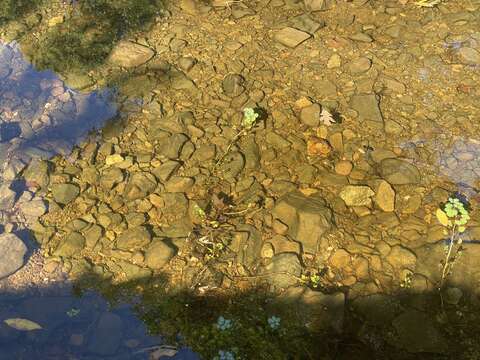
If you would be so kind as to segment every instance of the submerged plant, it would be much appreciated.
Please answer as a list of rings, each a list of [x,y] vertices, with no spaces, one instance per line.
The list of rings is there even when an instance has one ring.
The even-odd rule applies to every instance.
[[[466,225],[470,217],[467,207],[469,206],[456,197],[450,197],[443,207],[444,208],[438,208],[436,212],[436,216],[439,222],[445,227],[445,234],[449,235],[448,244],[446,251],[446,257],[443,266],[442,274],[439,287],[441,290],[445,279],[449,274],[456,259],[460,254],[462,249],[461,245],[463,241],[460,236],[466,229]],[[452,253],[455,246],[457,246],[456,252]]]
[[[222,316],[220,316],[217,321],[217,323],[216,325],[218,329],[222,331],[230,329],[232,326],[232,320],[228,319],[226,319]]]
[[[268,318],[268,323],[271,329],[274,330],[278,329],[280,326],[280,321],[281,321],[280,317],[274,316],[270,316],[272,317]]]

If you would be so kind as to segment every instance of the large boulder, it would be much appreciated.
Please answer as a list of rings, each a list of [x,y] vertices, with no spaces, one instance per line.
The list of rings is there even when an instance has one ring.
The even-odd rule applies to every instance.
[[[288,226],[288,233],[293,239],[302,243],[303,251],[314,254],[317,250],[318,242],[325,233],[332,228],[333,220],[331,210],[327,206],[325,201],[317,195],[308,197],[297,191],[285,195],[278,200],[272,212],[273,217]]]

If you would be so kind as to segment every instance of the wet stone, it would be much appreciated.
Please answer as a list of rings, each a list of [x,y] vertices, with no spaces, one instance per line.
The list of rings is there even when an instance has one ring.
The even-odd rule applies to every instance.
[[[221,163],[220,167],[221,173],[226,180],[232,181],[241,173],[244,168],[245,164],[245,160],[243,156],[240,152],[233,152],[225,157]]]
[[[80,190],[78,186],[74,184],[54,184],[51,189],[54,200],[58,203],[63,204],[67,204],[74,200],[79,194]]]
[[[302,108],[300,115],[300,120],[306,125],[312,127],[316,127],[319,125],[320,121],[320,116],[321,108],[319,104],[312,104],[312,105]]]
[[[73,233],[68,234],[66,238],[62,241],[54,252],[54,255],[59,256],[65,257],[69,257],[74,255],[78,255],[79,252],[84,249],[85,243],[85,239],[80,233],[76,232],[71,232]]]
[[[383,128],[383,118],[379,108],[378,99],[377,95],[365,95],[353,95],[350,104],[353,109],[358,112],[360,120],[365,121],[371,126],[377,128]]]
[[[296,47],[311,37],[309,33],[304,32],[291,27],[287,27],[277,32],[274,36],[274,39],[281,44],[286,46],[290,48],[294,48]]]
[[[325,22],[321,22],[321,23],[315,21],[307,14],[302,14],[291,19],[290,23],[292,27],[305,32],[313,35],[314,33],[322,27],[325,26]]]
[[[46,203],[42,200],[40,199],[21,203],[19,207],[22,212],[25,216],[29,218],[33,218],[37,219],[39,217],[43,215],[47,212],[47,207]]]
[[[144,198],[155,190],[157,186],[157,182],[155,178],[152,174],[144,172],[139,172],[133,174],[129,180],[125,188],[124,195],[127,200],[135,200]]]
[[[371,60],[365,57],[361,57],[359,58],[354,60],[349,63],[348,66],[350,73],[354,75],[363,73],[369,70],[372,64]]]
[[[391,212],[395,210],[395,191],[388,182],[382,180],[379,184],[376,190],[375,197],[375,202],[382,211]]]
[[[421,178],[420,173],[417,168],[413,165],[403,160],[399,159],[388,158],[381,161],[379,165],[379,171],[382,177],[389,183],[393,185],[397,185],[414,184],[419,183]]]
[[[194,184],[194,180],[192,178],[188,177],[178,176],[173,176],[165,185],[165,191],[170,192],[185,192],[189,190],[193,185]]]
[[[114,355],[118,348],[121,342],[123,330],[123,324],[122,320],[118,315],[108,312],[101,315],[95,327],[90,335],[90,339],[88,345],[88,350],[94,354],[106,356],[109,355]]]
[[[291,192],[280,198],[272,211],[273,217],[288,226],[288,234],[294,239],[302,243],[304,251],[311,253],[316,253],[318,242],[324,233],[332,227],[332,215],[331,210],[327,207],[325,202],[322,198],[314,196],[308,197],[299,192]]]
[[[461,62],[461,63],[471,65],[480,65],[480,52],[472,48],[466,47],[462,48],[458,50],[458,55]]]
[[[400,347],[412,353],[422,353],[426,352],[431,353],[443,353],[446,349],[447,343],[435,325],[435,323],[425,314],[416,310],[408,310],[393,320],[393,327],[395,328],[397,335],[392,341],[392,345]]]
[[[244,92],[245,90],[244,84],[245,80],[244,79],[241,75],[235,74],[228,74],[224,79],[222,83],[222,87],[225,94],[226,95],[230,97],[234,97],[238,96]]]
[[[0,247],[2,250],[0,253],[0,279],[1,279],[16,272],[18,270],[24,265],[24,258],[27,251],[27,248],[21,239],[15,235],[10,233],[5,233],[0,235]]]
[[[176,255],[176,250],[170,246],[162,239],[154,239],[145,252],[145,265],[152,269],[157,270],[162,268]]]
[[[15,201],[16,193],[12,190],[10,189],[8,183],[4,183],[0,185],[0,211],[3,210],[8,210],[12,209],[15,203]]]
[[[360,186],[348,185],[342,189],[339,195],[347,206],[371,206],[371,199],[375,194],[371,188],[367,186]]]
[[[117,239],[116,245],[118,249],[125,250],[130,250],[142,248],[150,243],[152,238],[150,232],[143,226],[133,228],[129,229],[122,233]]]
[[[109,58],[109,62],[114,65],[128,68],[133,67],[139,66],[145,63],[151,59],[154,55],[153,50],[145,46],[128,41],[120,41],[112,51]]]
[[[301,274],[302,268],[300,261],[297,254],[291,253],[284,253],[273,256],[270,263],[263,269],[263,273],[268,274],[272,274],[267,277],[272,286],[279,288],[285,288],[289,287],[298,283],[298,278]]]
[[[175,161],[166,161],[166,162],[157,167],[152,170],[152,172],[159,180],[164,181],[168,181],[173,174],[179,169],[181,165],[179,162]]]

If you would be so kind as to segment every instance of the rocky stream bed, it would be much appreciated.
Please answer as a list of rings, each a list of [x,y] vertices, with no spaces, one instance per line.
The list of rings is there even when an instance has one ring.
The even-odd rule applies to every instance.
[[[477,340],[480,272],[480,224],[478,217],[480,178],[480,108],[480,1],[446,1],[432,8],[422,8],[409,1],[328,0],[212,1],[181,0],[174,4],[166,3],[150,26],[116,42],[106,61],[86,74],[64,75],[64,80],[39,80],[21,94],[0,87],[1,141],[12,157],[5,158],[0,197],[4,230],[0,242],[8,250],[1,255],[4,277],[22,267],[26,248],[16,231],[24,227],[33,233],[48,271],[64,273],[79,286],[144,296],[144,319],[151,328],[171,339],[182,332],[184,342],[207,358],[223,350],[240,358],[257,359],[478,359],[480,351]],[[55,112],[66,114],[71,97],[79,104],[82,93],[66,89],[70,86],[86,93],[103,88],[114,75],[118,85],[119,115],[67,152],[59,142],[30,141],[28,135],[55,124]],[[221,315],[258,325],[262,315],[242,307],[245,299],[266,314],[295,322],[296,335],[256,332],[257,341],[231,340],[205,329]],[[461,250],[445,282],[441,277],[449,236],[434,214],[453,195],[462,200],[470,215]],[[32,37],[62,27],[69,4],[42,15],[34,22],[10,22],[0,32],[5,40],[16,40],[34,64],[39,61]],[[259,114],[253,127],[244,127],[244,110],[250,108]],[[50,88],[50,99],[38,100],[39,89]],[[32,101],[42,102],[42,111],[21,112],[31,108]],[[174,308],[171,313],[155,308],[157,303]],[[1,72],[0,77],[17,81],[11,72]],[[114,356],[116,349],[112,344],[104,356]],[[21,116],[29,120],[30,128],[22,125]],[[248,331],[238,325],[239,337]],[[50,149],[59,155],[44,154]],[[56,140],[66,140],[63,132]],[[16,192],[20,182],[24,192]]]

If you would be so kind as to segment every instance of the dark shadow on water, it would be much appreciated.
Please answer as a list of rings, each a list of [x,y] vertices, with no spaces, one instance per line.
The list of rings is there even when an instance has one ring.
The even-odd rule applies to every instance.
[[[142,349],[162,343],[179,346],[191,345],[203,355],[202,359],[213,359],[220,349],[243,352],[244,356],[235,358],[264,360],[297,359],[361,360],[366,359],[406,360],[423,359],[427,360],[477,359],[480,349],[476,339],[480,327],[478,323],[478,305],[467,305],[474,296],[465,289],[458,305],[445,304],[445,313],[441,312],[438,292],[419,294],[406,290],[394,296],[374,295],[351,300],[347,296],[341,329],[324,328],[315,332],[312,322],[320,314],[329,317],[329,309],[315,303],[297,302],[295,296],[278,301],[261,286],[248,290],[215,291],[203,293],[182,289],[167,292],[163,290],[167,284],[166,277],[161,274],[151,278],[134,280],[121,284],[116,284],[93,273],[86,273],[77,280],[72,296],[31,297],[23,300],[22,294],[4,294],[0,299],[3,309],[0,313],[0,344],[8,344],[3,353],[17,356],[21,351],[27,356],[44,359],[67,359],[66,354],[73,354],[80,359],[140,359]],[[106,348],[113,349],[118,342],[118,334],[140,328],[145,331],[138,319],[142,320],[147,328],[155,334],[162,333],[163,338],[153,336],[134,347],[126,357],[106,354]],[[26,318],[42,325],[44,329],[26,333],[9,328],[2,321],[12,317]],[[221,316],[232,321],[232,327],[221,332],[215,324]],[[269,327],[268,320],[273,314],[281,319],[280,325],[275,331]],[[84,334],[82,345],[71,345],[72,334]],[[102,316],[109,330],[102,332]],[[93,354],[104,346],[104,355]],[[97,290],[109,301],[110,306],[98,295]],[[187,357],[176,357],[180,359],[191,359]]]
[[[51,71],[38,71],[30,64],[24,60],[17,44],[0,44],[0,72],[2,79],[0,86],[0,145],[2,165],[7,164],[13,157],[26,162],[33,158],[48,158],[59,153],[66,155],[71,151],[72,147],[82,141],[91,131],[101,128],[106,121],[116,116],[117,112],[117,105],[114,91],[108,89],[84,94],[70,89]]]
[[[17,20],[21,19],[41,6],[44,0],[0,0],[0,26],[10,21]]]
[[[28,47],[28,54],[39,69],[51,69],[59,73],[80,72],[84,73],[104,63],[106,59],[117,42],[125,37],[148,28],[154,22],[156,18],[161,16],[165,0],[83,0],[72,3],[67,9],[68,13],[65,21],[49,29],[46,33],[42,34],[38,42],[32,42]]]

